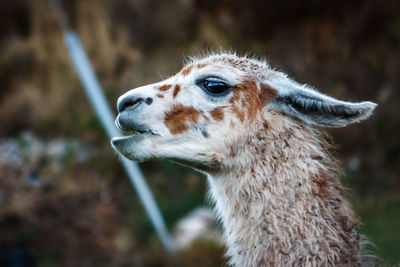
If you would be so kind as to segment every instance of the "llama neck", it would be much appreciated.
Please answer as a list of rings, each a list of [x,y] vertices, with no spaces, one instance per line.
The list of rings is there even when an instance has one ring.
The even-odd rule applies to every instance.
[[[312,133],[298,129],[294,131],[287,129],[280,134],[290,134],[284,139],[259,133],[251,142],[246,142],[246,149],[238,149],[243,151],[237,166],[223,174],[208,176],[211,197],[215,202],[215,208],[223,223],[225,237],[231,264],[237,266],[258,266],[281,265],[285,266],[304,265],[356,265],[362,263],[359,255],[360,243],[360,236],[354,228],[357,222],[348,203],[342,195],[342,188],[335,174],[331,173],[322,159],[329,159]],[[308,139],[300,143],[298,138]]]

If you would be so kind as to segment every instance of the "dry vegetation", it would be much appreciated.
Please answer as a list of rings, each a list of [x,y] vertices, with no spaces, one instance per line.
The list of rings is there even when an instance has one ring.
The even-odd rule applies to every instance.
[[[261,56],[267,55],[272,65],[284,70],[301,82],[307,82],[336,97],[349,100],[372,100],[380,103],[374,117],[366,123],[330,131],[339,147],[337,153],[343,164],[346,174],[343,181],[351,187],[354,205],[365,225],[363,229],[377,245],[379,255],[393,263],[400,261],[400,234],[398,226],[400,219],[400,118],[398,105],[400,90],[400,4],[397,0],[337,1],[291,1],[291,5],[274,1],[151,0],[79,1],[62,1],[73,26],[79,34],[107,95],[113,107],[118,96],[127,89],[158,80],[178,70],[184,56],[208,49],[225,48]],[[22,166],[11,166],[0,161],[0,259],[15,248],[22,248],[41,266],[221,266],[223,249],[212,243],[200,242],[176,258],[171,258],[164,254],[142,209],[88,103],[67,55],[60,31],[45,1],[18,0],[0,2],[0,139],[13,138],[24,148],[23,132],[28,130],[43,140],[58,138],[76,140],[96,149],[96,154],[83,162],[74,162],[75,152],[65,153],[61,170],[54,171],[47,157],[32,161],[28,156]],[[191,209],[204,202],[205,185],[202,177],[187,169],[163,161],[155,161],[142,165],[170,226]],[[33,172],[40,181],[38,186],[27,186],[27,178]]]

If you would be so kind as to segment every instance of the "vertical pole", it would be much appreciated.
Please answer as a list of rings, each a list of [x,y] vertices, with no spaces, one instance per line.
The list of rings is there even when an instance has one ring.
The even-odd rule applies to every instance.
[[[77,35],[74,31],[68,29],[68,22],[64,13],[58,0],[48,0],[50,6],[54,12],[58,22],[64,33],[64,41],[68,49],[69,55],[72,61],[89,100],[107,134],[111,138],[121,135],[114,123],[114,117],[101,88],[99,81],[98,81]],[[175,245],[169,233],[159,209],[140,169],[136,162],[132,162],[125,158],[121,158],[122,164],[129,177],[130,180],[138,195],[140,200],[152,223],[160,240],[167,252],[173,253],[176,249]]]

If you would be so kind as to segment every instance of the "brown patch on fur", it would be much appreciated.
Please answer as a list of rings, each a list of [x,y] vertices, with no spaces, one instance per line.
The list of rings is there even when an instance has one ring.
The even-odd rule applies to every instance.
[[[276,95],[277,95],[278,91],[274,88],[267,84],[261,84],[261,88],[260,95],[261,104],[264,106],[272,102]]]
[[[161,94],[157,94],[156,96],[160,98],[164,98],[165,97]]]
[[[167,84],[165,85],[163,85],[158,88],[159,91],[165,91],[169,90],[172,86],[173,85]]]
[[[245,122],[244,121],[245,116],[243,112],[238,106],[234,105],[233,107],[233,111],[237,116],[241,122]]]
[[[193,69],[193,65],[190,65],[182,69],[180,73],[184,76],[187,76],[192,70]]]
[[[263,121],[263,123],[259,130],[257,131],[256,136],[258,140],[265,141],[268,133],[269,132],[271,127],[267,121]],[[265,149],[263,146],[261,149],[262,152],[260,153],[264,154]]]
[[[197,124],[199,117],[201,114],[200,112],[192,107],[188,107],[181,104],[178,104],[173,107],[170,111],[166,113],[165,117],[164,122],[166,126],[170,131],[173,135],[181,134],[189,129],[188,128],[187,122],[195,124]]]
[[[222,121],[224,118],[224,113],[222,109],[221,108],[217,108],[212,110],[211,109],[210,114],[215,121]]]
[[[175,85],[173,92],[173,99],[174,97],[175,99],[178,94],[181,88],[180,85]]]
[[[203,113],[202,112],[202,116],[206,121],[210,121],[209,117],[207,115]]]
[[[321,174],[314,177],[313,183],[315,187],[314,189],[314,193],[322,197],[326,196],[329,190],[328,179],[327,175],[326,175]]]
[[[230,157],[235,158],[237,155],[237,149],[234,149],[237,147],[234,147],[230,149],[229,154]]]
[[[266,121],[264,121],[263,124],[263,129],[266,133],[270,128],[270,126],[268,122]]]
[[[198,68],[202,68],[206,66],[207,65],[203,63],[199,63],[195,66]]]
[[[241,122],[244,122],[246,115],[249,120],[256,117],[257,113],[261,111],[263,106],[260,97],[258,93],[258,89],[256,80],[252,77],[249,77],[246,81],[242,83],[235,86],[233,90],[233,95],[229,101],[232,105],[233,112],[234,112]]]

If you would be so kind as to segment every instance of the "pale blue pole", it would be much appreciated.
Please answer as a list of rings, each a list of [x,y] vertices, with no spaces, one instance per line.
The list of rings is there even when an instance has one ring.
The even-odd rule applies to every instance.
[[[69,54],[91,104],[98,116],[107,134],[111,138],[121,135],[114,123],[114,116],[105,98],[100,85],[94,73],[87,57],[83,49],[78,36],[72,31],[67,31],[64,40],[68,48]],[[175,246],[168,232],[167,228],[151,192],[137,163],[132,162],[125,158],[121,159],[123,165],[129,176],[130,180],[134,186],[139,197],[162,243],[167,251],[171,252],[175,251]]]
[[[89,100],[107,134],[111,138],[121,135],[114,123],[114,116],[104,96],[99,82],[96,77],[80,42],[79,38],[75,32],[68,30],[65,34],[64,40],[66,45],[67,45],[70,57],[77,71],[77,73],[82,83]],[[138,195],[140,200],[146,211],[165,249],[169,252],[174,252],[176,249],[175,245],[169,233],[159,209],[141,171],[137,163],[129,161],[125,158],[121,158],[122,163]]]
[[[68,20],[63,10],[59,0],[48,0],[49,5],[52,10],[59,25],[64,34],[64,41],[68,49],[69,54],[72,61],[90,102],[107,134],[111,138],[120,135],[119,130],[115,127],[113,113],[110,108],[99,83],[84,50],[76,33],[69,29]],[[125,158],[121,158],[123,166],[128,174],[129,178],[137,193],[141,202],[151,221],[161,242],[166,250],[172,253],[176,251],[176,247],[169,233],[159,209],[140,169],[137,163],[132,162]]]

